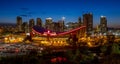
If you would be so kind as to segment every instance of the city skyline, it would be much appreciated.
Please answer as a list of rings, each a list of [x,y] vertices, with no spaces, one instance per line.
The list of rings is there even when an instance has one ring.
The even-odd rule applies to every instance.
[[[14,0],[2,0],[0,3],[0,9],[1,7],[0,14],[0,23],[16,23],[16,17],[18,16],[22,16],[23,20],[24,23],[25,21],[29,22],[29,19],[33,18],[36,21],[37,18],[41,18],[43,22],[45,22],[45,18],[46,18],[50,17],[54,19],[52,20],[57,22],[57,21],[62,19],[63,16],[65,20],[65,22],[77,22],[79,17],[82,17],[83,20],[83,14],[88,13],[92,13],[93,15],[93,23],[95,27],[98,24],[100,24],[100,16],[106,16],[108,22],[108,26],[111,27],[111,26],[114,27],[120,27],[119,23],[120,17],[120,11],[119,7],[120,5],[118,0],[108,0],[110,1],[104,0],[106,1],[102,0],[85,0],[87,1],[83,0],[69,0],[71,1],[67,0],[16,0],[18,1]]]

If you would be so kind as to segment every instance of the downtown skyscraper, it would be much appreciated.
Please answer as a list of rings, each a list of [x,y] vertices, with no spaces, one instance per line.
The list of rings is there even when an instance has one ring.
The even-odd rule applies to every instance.
[[[42,22],[41,18],[37,18],[36,21],[36,25],[42,27]]]
[[[45,29],[52,30],[53,30],[52,22],[53,24],[52,18],[46,18],[45,27]]]
[[[92,34],[93,28],[93,15],[90,13],[86,13],[88,14],[83,14],[83,25],[86,26],[85,31],[86,35],[89,36]]]
[[[105,16],[101,16],[100,19],[100,31],[102,34],[107,32],[107,20]]]
[[[22,31],[22,17],[18,16],[17,16],[17,21],[16,19],[17,27],[17,31]]]
[[[30,33],[32,31],[32,27],[36,24],[35,23],[34,19],[30,19],[29,22],[29,27]]]

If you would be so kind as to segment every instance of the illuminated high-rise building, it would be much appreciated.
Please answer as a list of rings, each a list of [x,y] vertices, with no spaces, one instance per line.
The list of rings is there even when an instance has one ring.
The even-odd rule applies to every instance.
[[[79,30],[77,33],[77,37],[79,38],[85,35],[82,33],[84,33],[83,29]],[[78,20],[78,26],[76,27],[81,27],[82,25],[81,17],[79,17]]]
[[[59,27],[59,23],[57,22],[52,22],[53,30],[51,31],[58,32],[61,30],[57,28],[61,28]]]
[[[32,28],[35,24],[35,23],[34,19],[30,19],[29,22],[29,27],[31,33]]]
[[[83,25],[86,26],[85,31],[86,35],[88,36],[92,34],[93,28],[93,15],[90,13],[86,14],[84,14],[83,17]]]
[[[100,25],[97,25],[96,30],[97,33],[100,33]]]
[[[17,21],[16,19],[17,23],[17,29],[18,31],[22,31],[22,17],[18,16],[17,17]]]
[[[36,24],[35,23],[34,19],[30,19],[29,22],[29,26],[32,27]]]
[[[52,18],[46,18],[45,27],[45,28],[49,30],[53,30],[52,22]]]
[[[22,26],[23,32],[28,33],[29,31],[29,26],[27,22],[23,22]]]
[[[107,31],[107,20],[105,16],[101,16],[100,19],[100,32],[102,33],[106,33]]]
[[[80,16],[78,19],[78,27],[80,27],[82,25],[81,18]]]
[[[64,20],[60,20],[59,22],[58,20],[59,30],[61,32],[65,31],[64,30]]]
[[[36,23],[36,25],[42,27],[42,22],[41,18],[37,18]]]

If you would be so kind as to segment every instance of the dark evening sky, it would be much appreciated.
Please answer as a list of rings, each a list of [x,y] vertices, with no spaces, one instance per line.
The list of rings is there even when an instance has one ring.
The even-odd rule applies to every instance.
[[[99,24],[100,20],[100,16],[102,15],[107,17],[108,22],[108,26],[120,27],[120,0],[0,0],[0,24],[1,22],[4,23],[16,23],[16,16],[22,16],[23,20],[23,22],[25,21],[29,21],[30,18],[33,18],[35,21],[37,17],[38,19],[38,17],[42,19],[42,21],[45,21],[45,17],[46,18],[50,17],[53,18],[53,21],[57,21],[61,19],[63,18],[61,17],[65,17],[65,22],[74,22],[78,21],[78,17],[83,17],[81,16],[85,13],[91,12],[93,15],[94,20],[93,18],[94,25]]]

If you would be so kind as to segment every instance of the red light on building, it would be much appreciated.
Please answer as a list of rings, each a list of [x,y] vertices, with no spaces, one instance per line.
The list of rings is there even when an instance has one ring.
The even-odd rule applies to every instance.
[[[49,29],[47,32],[50,33]]]

